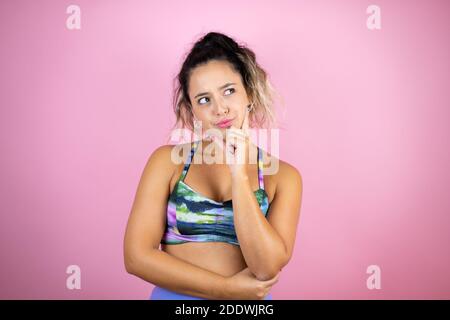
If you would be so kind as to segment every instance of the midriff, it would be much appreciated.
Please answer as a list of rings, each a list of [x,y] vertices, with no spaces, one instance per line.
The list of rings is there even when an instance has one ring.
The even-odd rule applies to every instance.
[[[231,276],[244,269],[247,267],[241,250],[239,246],[223,242],[188,242],[180,244],[174,244],[168,245],[161,244],[161,249],[166,252],[180,259],[202,268],[216,273],[226,277]]]

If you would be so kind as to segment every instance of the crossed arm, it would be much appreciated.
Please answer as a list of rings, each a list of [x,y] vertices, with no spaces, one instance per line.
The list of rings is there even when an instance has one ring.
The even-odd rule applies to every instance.
[[[157,148],[148,160],[143,172],[138,186],[126,229],[124,240],[124,262],[126,271],[150,283],[184,294],[197,296],[208,299],[229,299],[225,287],[226,277],[199,267],[171,255],[158,249],[165,228],[167,204],[167,200],[169,193],[169,186],[174,170],[170,157],[172,146],[168,145]]]
[[[232,190],[233,208],[235,229],[246,264],[255,276],[260,280],[267,280],[273,278],[288,262],[291,258],[295,239],[301,204],[302,188],[302,179],[300,173],[292,166],[286,163],[281,163],[279,170],[275,195],[271,203],[266,220],[261,210],[251,188],[248,177],[243,173],[236,174],[232,179]]]
[[[226,289],[226,277],[194,265],[159,250],[159,245],[165,226],[167,198],[169,194],[169,186],[174,170],[170,160],[172,146],[167,145],[159,148],[152,154],[145,167],[140,180],[127,226],[124,242],[124,259],[126,271],[148,282],[180,293],[202,297],[208,299],[226,299],[231,298]],[[268,213],[268,222],[261,213],[256,200],[248,182],[236,179],[233,183],[233,203],[236,202],[236,231],[238,235],[244,257],[249,268],[260,280],[269,278],[286,264],[291,257],[300,205],[301,185],[301,176],[288,167],[284,170],[280,170],[280,181],[277,185],[277,190]]]

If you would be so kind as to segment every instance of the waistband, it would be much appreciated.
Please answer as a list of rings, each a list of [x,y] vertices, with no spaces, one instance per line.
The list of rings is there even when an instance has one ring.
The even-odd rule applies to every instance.
[[[207,300],[207,299],[179,293],[157,286],[155,286],[152,291],[151,296],[150,294],[149,300]],[[266,300],[272,300],[272,296],[270,292],[269,292],[267,296],[263,299]]]

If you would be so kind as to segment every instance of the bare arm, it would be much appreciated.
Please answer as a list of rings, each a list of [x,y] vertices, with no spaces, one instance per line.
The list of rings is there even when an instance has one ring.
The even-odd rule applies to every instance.
[[[209,299],[229,299],[224,290],[224,284],[225,277],[210,271],[200,268],[185,261],[175,257],[163,251],[155,249],[143,254],[141,254],[136,262],[132,265],[128,265],[127,270],[130,273],[135,275],[144,280],[164,288],[183,294],[191,295]]]
[[[251,271],[261,280],[266,280],[275,276],[288,262],[291,258],[300,211],[302,190],[302,181],[300,173],[292,166],[285,164],[280,169],[275,196],[267,214],[267,220],[263,215],[251,188],[248,178],[245,174],[236,174],[233,178],[232,192],[235,227],[245,260]]]
[[[243,255],[248,266],[258,279],[263,280],[269,279],[279,272],[284,265],[286,260],[286,250],[282,239],[271,225],[263,214],[252,190],[247,176],[243,174],[234,176],[232,190],[235,227]]]
[[[159,250],[159,245],[165,228],[167,201],[169,194],[169,185],[175,166],[172,162],[170,156],[172,146],[162,146],[153,153],[147,163],[140,180],[128,222],[124,242],[124,261],[127,272],[155,285],[184,294],[192,295],[208,299],[228,299],[225,283],[226,278],[213,272],[206,270]]]

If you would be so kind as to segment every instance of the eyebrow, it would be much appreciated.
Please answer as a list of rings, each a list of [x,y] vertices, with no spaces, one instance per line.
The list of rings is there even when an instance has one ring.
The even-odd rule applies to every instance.
[[[228,86],[237,84],[235,83],[227,83],[218,88],[219,90],[223,89]],[[207,95],[209,93],[207,92],[202,92],[204,93],[200,93],[195,96],[194,99],[198,97],[203,95]]]

